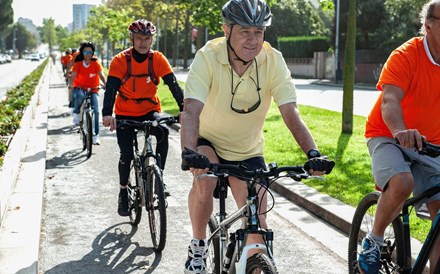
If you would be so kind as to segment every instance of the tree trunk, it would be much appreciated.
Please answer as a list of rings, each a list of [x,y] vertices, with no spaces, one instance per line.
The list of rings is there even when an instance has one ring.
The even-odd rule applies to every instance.
[[[353,133],[353,97],[354,87],[355,65],[356,32],[356,0],[349,0],[349,6],[348,25],[346,41],[345,52],[344,64],[343,89],[343,99],[342,122],[342,133]]]

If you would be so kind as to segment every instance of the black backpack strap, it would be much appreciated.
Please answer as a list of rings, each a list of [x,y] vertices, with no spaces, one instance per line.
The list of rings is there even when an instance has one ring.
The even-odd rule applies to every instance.
[[[131,54],[130,49],[127,49],[123,51],[123,53],[126,59],[127,63],[127,70],[125,75],[121,82],[121,85],[124,85],[127,80],[131,77]]]
[[[148,74],[150,78],[151,81],[157,86],[159,84],[159,80],[154,72],[153,65],[153,57],[154,53],[150,48],[150,51],[148,53]]]

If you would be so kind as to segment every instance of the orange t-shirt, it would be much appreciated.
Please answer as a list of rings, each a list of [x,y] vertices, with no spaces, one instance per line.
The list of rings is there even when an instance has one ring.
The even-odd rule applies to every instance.
[[[72,56],[70,53],[69,55],[65,55],[61,57],[61,63],[66,66],[69,64],[72,58]]]
[[[383,91],[383,84],[391,84],[399,87],[404,91],[404,96],[400,103],[402,108],[404,121],[407,128],[413,129],[417,129],[421,134],[426,136],[428,141],[436,144],[440,144],[440,106],[440,66],[432,63],[425,50],[423,41],[425,37],[416,37],[411,39],[393,51],[384,66],[377,87],[378,90]],[[383,120],[381,109],[382,92],[367,119],[365,137],[369,138],[374,137],[383,136],[392,138],[393,136]]]
[[[73,87],[90,88],[94,88],[99,87],[100,82],[99,73],[102,69],[102,67],[99,61],[91,61],[89,66],[87,68],[84,64],[82,60],[74,63],[72,67],[72,72],[76,72],[76,76],[74,80]],[[93,90],[92,92],[97,92],[97,90]]]
[[[124,100],[119,94],[116,98],[114,114],[125,116],[142,116],[152,111],[161,111],[160,101],[157,95],[157,86],[150,80],[148,76],[142,77],[131,77],[120,87],[119,91],[129,99]],[[127,72],[127,61],[123,52],[119,52],[112,60],[108,74],[108,76],[112,76],[123,80]],[[165,56],[160,52],[154,50],[153,57],[153,67],[154,73],[158,79],[168,74],[173,72],[169,63]],[[133,57],[132,48],[130,49],[131,59],[131,75],[148,75],[148,57],[143,63],[138,63]],[[159,104],[155,104],[147,100],[139,102],[130,99],[137,99],[139,98],[149,98]]]

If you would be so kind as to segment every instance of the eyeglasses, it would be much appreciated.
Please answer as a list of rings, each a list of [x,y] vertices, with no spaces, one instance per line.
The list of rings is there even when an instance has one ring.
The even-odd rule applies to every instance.
[[[257,81],[255,81],[251,76],[250,78],[254,83],[256,86],[256,91],[258,96],[258,100],[254,105],[247,109],[239,109],[234,107],[234,98],[237,91],[238,87],[241,83],[241,80],[234,88],[233,79],[233,72],[231,67],[231,79],[232,77],[231,84],[231,91],[232,97],[230,106],[233,111],[240,114],[245,114],[250,113],[256,110],[259,106],[261,102],[260,90],[261,90],[259,83],[258,66],[255,57],[254,59],[256,66],[256,77]]]
[[[93,51],[83,51],[84,56],[85,55],[89,55],[93,54]]]

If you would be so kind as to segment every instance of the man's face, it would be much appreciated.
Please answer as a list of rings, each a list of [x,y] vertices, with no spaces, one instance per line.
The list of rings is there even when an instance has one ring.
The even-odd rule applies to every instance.
[[[132,33],[132,36],[131,36],[134,49],[138,52],[142,54],[147,54],[150,49],[153,42],[153,37],[152,35],[148,35],[136,33]]]
[[[224,25],[224,31],[227,39],[229,37],[232,46],[240,58],[246,61],[249,61],[256,57],[261,50],[264,40],[264,31],[265,31],[263,27],[245,27],[238,25],[234,25],[231,33],[231,26]]]

